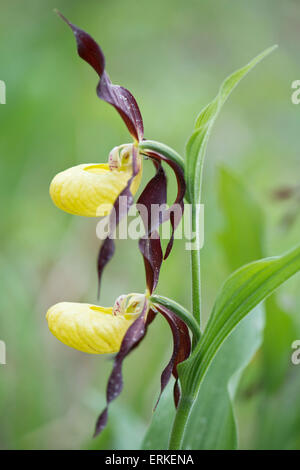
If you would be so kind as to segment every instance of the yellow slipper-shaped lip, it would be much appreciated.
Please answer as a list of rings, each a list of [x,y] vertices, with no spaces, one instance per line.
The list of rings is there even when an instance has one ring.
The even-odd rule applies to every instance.
[[[130,315],[113,315],[113,308],[106,308],[90,304],[84,303],[61,302],[56,304],[49,309],[46,316],[49,328],[53,335],[63,343],[73,348],[86,353],[94,354],[115,353],[119,351],[121,343],[127,330],[135,318]]]
[[[96,217],[105,216],[109,214],[117,197],[126,186],[129,179],[132,173],[131,167],[124,169],[117,169],[111,170],[108,164],[80,164],[57,174],[53,179],[50,186],[50,195],[55,205],[66,212],[77,215],[92,217]],[[134,179],[131,185],[131,193],[135,194],[141,181],[142,173],[142,166],[139,172]]]

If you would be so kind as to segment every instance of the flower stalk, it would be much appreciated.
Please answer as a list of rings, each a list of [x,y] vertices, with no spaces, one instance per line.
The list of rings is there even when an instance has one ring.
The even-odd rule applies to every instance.
[[[153,304],[154,308],[157,305],[165,306],[176,314],[179,318],[183,320],[190,329],[193,335],[193,343],[197,343],[200,339],[201,333],[200,329],[196,320],[190,312],[178,303],[173,300],[169,299],[169,298],[158,295],[152,295],[149,300]]]
[[[173,426],[171,433],[169,444],[169,450],[178,450],[182,449],[183,439],[186,426],[192,407],[194,400],[188,397],[183,395],[180,400],[179,405],[177,409]]]
[[[139,147],[142,152],[146,150],[154,151],[159,153],[163,155],[170,160],[174,161],[180,168],[184,171],[185,164],[183,158],[174,150],[170,147],[162,143],[150,140],[144,140],[139,143]]]
[[[195,349],[196,346],[201,339],[201,284],[200,261],[200,247],[198,247],[191,251],[191,266],[192,288],[192,297],[193,325],[196,325],[200,335],[193,335],[192,349]],[[195,400],[195,398],[188,396],[183,393],[180,400],[176,413],[170,437],[169,446],[169,450],[177,450],[182,449],[184,434],[187,422]],[[195,235],[197,243],[200,238],[200,225],[199,227],[200,220],[197,208],[193,203],[192,208],[192,231]]]

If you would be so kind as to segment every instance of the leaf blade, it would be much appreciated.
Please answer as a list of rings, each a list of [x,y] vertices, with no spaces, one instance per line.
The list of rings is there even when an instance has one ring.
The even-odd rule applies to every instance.
[[[202,383],[194,406],[187,423],[183,444],[184,449],[232,450],[238,448],[238,435],[233,404],[234,398],[241,374],[252,358],[261,343],[264,323],[264,312],[262,308],[256,308],[248,317],[243,320],[224,342],[214,358]]]
[[[203,334],[202,339],[189,359],[179,367],[179,374],[184,395],[195,397],[202,381],[212,360],[224,341],[242,319],[255,307],[278,287],[300,270],[300,245],[289,252],[279,257],[263,259],[249,264],[234,272],[227,280],[224,284],[218,296],[206,328]]]
[[[187,449],[236,449],[238,445],[238,424],[236,419],[233,405],[236,391],[240,377],[261,344],[264,326],[264,308],[258,306],[246,317],[226,339],[215,356],[200,387],[199,392],[186,426],[183,448]],[[260,206],[244,184],[230,169],[223,166],[219,169],[218,183],[219,198],[224,220],[223,226],[219,236],[220,244],[225,255],[226,263],[229,273],[249,262],[263,257],[262,243],[264,232],[264,218]]]
[[[193,203],[200,203],[202,179],[202,172],[204,161],[205,153],[209,137],[214,123],[222,107],[225,103],[231,93],[245,75],[256,65],[273,51],[277,46],[275,45],[265,50],[253,59],[247,64],[233,73],[223,81],[215,98],[201,111],[196,120],[195,129],[187,143],[186,150],[186,170],[185,174],[187,183],[189,198]]]

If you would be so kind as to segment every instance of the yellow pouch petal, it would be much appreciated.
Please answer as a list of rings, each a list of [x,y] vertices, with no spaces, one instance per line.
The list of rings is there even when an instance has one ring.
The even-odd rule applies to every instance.
[[[81,303],[61,302],[51,307],[48,311],[46,316],[49,328],[55,337],[65,344],[76,349],[84,352],[93,354],[114,353],[118,352],[125,333],[134,320],[132,317],[121,315],[113,315],[113,308],[105,308],[85,303]]]
[[[131,168],[111,170],[108,164],[82,164],[70,168],[56,175],[52,181],[50,187],[50,195],[55,205],[66,212],[77,215],[93,217],[104,216],[109,214],[117,197],[126,186],[132,172]],[[134,179],[131,185],[131,193],[135,194],[140,184],[142,176],[142,165],[140,170]]]

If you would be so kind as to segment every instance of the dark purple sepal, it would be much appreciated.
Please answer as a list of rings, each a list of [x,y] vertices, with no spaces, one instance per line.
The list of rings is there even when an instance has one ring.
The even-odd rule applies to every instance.
[[[148,312],[149,304],[146,298],[143,310],[136,320],[131,324],[124,337],[119,351],[114,360],[113,369],[108,381],[106,393],[106,397],[107,405],[97,420],[95,430],[94,437],[96,437],[106,426],[108,418],[108,407],[111,402],[118,397],[122,390],[123,386],[122,366],[125,358],[129,353],[137,347],[146,334],[148,326],[152,321],[155,315],[153,311]]]
[[[163,214],[166,209],[167,193],[167,179],[164,170],[159,162],[153,162],[156,168],[156,172],[154,176],[147,184],[140,196],[137,202],[137,206],[145,228],[145,233],[149,236],[153,231],[157,230],[163,221]],[[153,207],[153,206],[155,206],[155,211]]]
[[[115,249],[113,238],[115,230],[120,222],[127,214],[134,200],[133,196],[130,189],[132,181],[138,173],[139,169],[137,159],[138,150],[134,144],[132,147],[132,174],[128,181],[126,186],[117,197],[114,203],[113,208],[109,216],[109,232],[107,238],[102,243],[98,256],[97,262],[98,284],[98,299],[100,295],[100,287],[103,271],[105,267],[112,257],[114,253]]]
[[[178,405],[180,397],[180,391],[178,383],[178,377],[177,366],[189,357],[191,350],[191,343],[188,329],[185,323],[170,310],[164,306],[155,304],[156,309],[165,317],[171,329],[173,337],[173,352],[169,362],[163,371],[161,377],[161,390],[155,408],[156,408],[163,392],[173,373],[175,379],[174,390],[174,398],[175,408]]]
[[[99,76],[100,80],[97,86],[97,96],[101,99],[112,105],[118,112],[125,123],[130,133],[137,141],[142,141],[144,132],[142,116],[136,101],[132,94],[126,89],[118,85],[112,84],[108,75],[105,70],[105,57],[100,47],[92,37],[84,31],[68,21],[60,12],[56,13],[69,25],[73,32],[76,40],[78,55],[91,66]]]
[[[104,72],[101,79],[97,87],[97,94],[99,98],[114,106],[125,123],[130,133],[137,141],[142,141],[144,133],[142,117],[137,103],[134,97],[128,90],[121,86],[112,84],[109,77],[105,71]]]
[[[144,153],[155,161],[161,163],[162,161],[168,164],[172,169],[175,175],[177,182],[177,194],[176,198],[174,202],[168,210],[164,211],[162,223],[163,222],[170,220],[172,231],[170,239],[168,243],[164,257],[166,260],[171,251],[173,245],[174,239],[174,233],[181,220],[184,210],[184,198],[186,190],[186,185],[183,171],[181,167],[174,161],[169,159],[165,156],[157,152],[151,150],[146,150]]]
[[[163,220],[167,196],[167,181],[165,173],[160,162],[154,161],[156,169],[156,174],[148,183],[137,201],[137,209],[138,209],[145,228],[145,235],[139,241],[139,248],[144,260],[146,275],[146,282],[148,288],[151,294],[156,287],[158,282],[160,269],[163,259],[163,255],[160,238],[158,230]],[[155,204],[156,210],[152,210]]]
[[[158,232],[154,230],[149,238],[147,235],[143,237],[139,240],[139,249],[142,254],[144,261],[146,276],[146,281],[147,287],[150,293],[153,293],[157,285],[159,277],[160,270],[162,263],[163,259],[163,255],[160,238]]]
[[[113,239],[109,237],[105,239],[100,248],[97,261],[98,283],[98,299],[100,296],[100,287],[102,275],[104,269],[107,264],[113,256],[115,251],[115,246],[114,241]]]
[[[171,209],[170,212],[170,221],[172,229],[171,236],[166,249],[164,256],[165,261],[168,257],[172,249],[174,241],[174,237],[175,231],[180,222],[181,219],[183,215],[184,209],[184,203],[182,199],[181,201],[176,203],[179,210],[177,211],[175,215]]]

